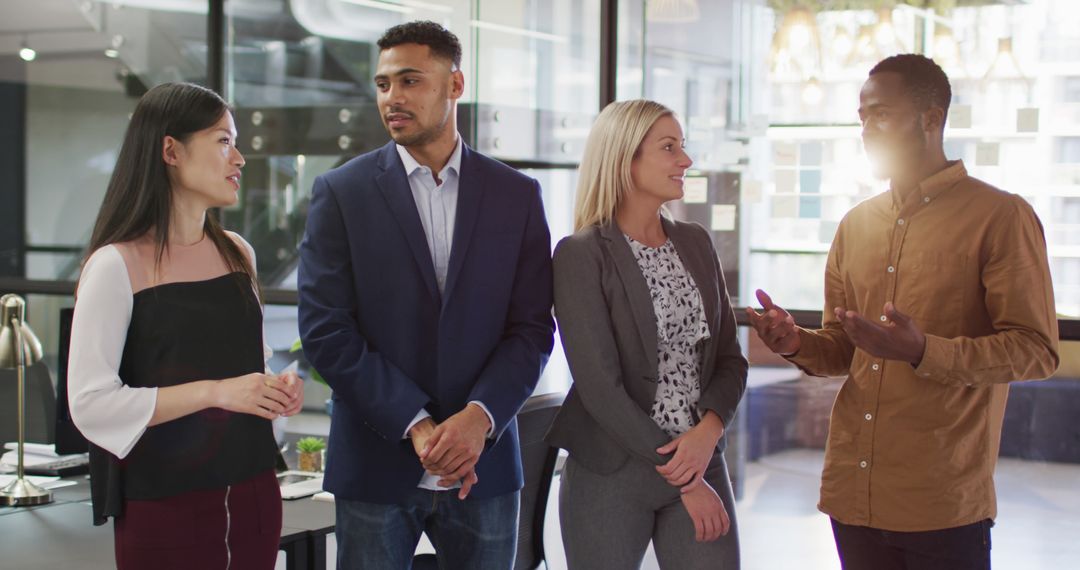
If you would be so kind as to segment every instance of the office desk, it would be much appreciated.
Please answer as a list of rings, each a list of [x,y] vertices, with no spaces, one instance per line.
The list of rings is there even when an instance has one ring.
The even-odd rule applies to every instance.
[[[24,570],[54,570],[60,568],[78,568],[82,570],[113,570],[115,566],[112,525],[93,526],[91,522],[90,491],[88,478],[78,475],[76,485],[54,489],[54,503],[32,507],[0,507],[0,567]],[[334,530],[334,504],[306,499],[283,502],[283,526],[281,534],[280,548],[284,553],[288,570],[323,570],[326,566],[326,536]]]

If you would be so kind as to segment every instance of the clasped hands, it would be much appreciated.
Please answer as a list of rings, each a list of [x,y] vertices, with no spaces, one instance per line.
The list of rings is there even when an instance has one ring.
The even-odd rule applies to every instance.
[[[680,487],[681,499],[694,524],[696,540],[700,542],[712,542],[727,534],[730,528],[730,518],[717,493],[703,478],[725,428],[719,416],[709,409],[698,424],[672,441],[656,450],[661,455],[673,454],[666,464],[655,467],[657,471],[670,485]]]
[[[926,338],[912,318],[896,309],[892,302],[886,302],[878,323],[844,307],[835,307],[834,314],[853,345],[875,357],[909,363],[914,367],[918,367],[925,351]],[[759,313],[748,306],[746,313],[758,335],[770,350],[778,354],[792,356],[802,347],[798,330],[790,313],[774,303],[767,293],[758,289],[756,295],[763,308],[763,312]]]
[[[437,485],[448,488],[459,481],[462,485],[457,497],[464,500],[478,480],[475,470],[475,466],[483,450],[491,424],[486,412],[478,404],[470,403],[461,411],[438,424],[431,417],[425,418],[410,428],[409,435],[416,453],[426,471],[441,478]]]
[[[276,375],[270,375],[262,373],[250,373],[245,375],[208,383],[209,406],[236,412],[252,414],[272,421],[280,416],[291,416],[299,412],[303,405],[303,382],[294,370]]]

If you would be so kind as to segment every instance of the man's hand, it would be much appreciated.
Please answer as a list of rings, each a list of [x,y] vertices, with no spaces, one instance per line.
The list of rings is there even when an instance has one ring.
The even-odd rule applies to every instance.
[[[683,492],[688,492],[700,482],[716,449],[717,444],[724,431],[723,421],[714,412],[708,410],[700,423],[667,444],[657,449],[659,455],[675,454],[665,465],[655,467],[657,472],[666,479],[668,483],[674,486],[684,487]]]
[[[453,415],[435,428],[420,455],[421,462],[427,471],[442,478],[438,484],[448,487],[463,479],[473,471],[483,449],[488,432],[491,426],[487,415],[478,405],[470,403],[460,412]]]
[[[432,418],[428,417],[415,424],[409,431],[409,436],[412,441],[414,449],[418,457],[422,457],[424,452],[428,447],[428,443],[438,426]],[[470,492],[472,487],[478,482],[478,478],[474,470],[470,470],[461,481],[462,487],[459,493],[459,499],[464,500]],[[447,487],[453,484],[453,480],[448,482],[444,479],[439,482]]]
[[[681,499],[694,524],[695,530],[695,539],[699,542],[709,542],[714,541],[727,534],[730,528],[730,519],[725,507],[714,489],[706,481],[702,481],[689,491],[681,494]]]
[[[884,304],[883,311],[886,320],[881,324],[870,320],[855,312],[839,307],[833,311],[842,325],[847,335],[855,346],[878,358],[908,362],[914,367],[918,367],[925,351],[926,339],[924,335],[910,317],[899,312],[891,302]]]
[[[412,442],[415,451],[418,457],[422,457],[422,454],[425,449],[430,438],[437,426],[432,417],[427,417],[413,425],[409,430],[408,434]]]
[[[746,312],[752,325],[761,339],[770,350],[781,355],[792,355],[799,350],[801,343],[798,331],[793,318],[790,313],[775,304],[767,293],[760,289],[756,291],[756,295],[763,308],[763,313],[757,313],[752,307],[747,307]]]

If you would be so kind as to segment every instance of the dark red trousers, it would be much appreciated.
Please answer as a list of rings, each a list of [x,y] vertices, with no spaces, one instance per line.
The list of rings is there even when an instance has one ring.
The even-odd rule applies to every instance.
[[[282,524],[282,505],[276,476],[271,470],[238,484],[222,489],[192,492],[159,500],[129,500],[125,502],[124,513],[114,521],[115,554],[118,570],[186,570],[196,569],[217,570],[270,570],[275,566]]]

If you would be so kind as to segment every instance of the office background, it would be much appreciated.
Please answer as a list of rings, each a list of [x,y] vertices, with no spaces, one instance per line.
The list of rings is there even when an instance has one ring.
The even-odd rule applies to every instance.
[[[747,305],[755,288],[765,288],[809,325],[820,319],[825,254],[841,216],[856,203],[884,189],[870,176],[862,155],[856,111],[858,90],[874,62],[893,53],[914,51],[933,56],[949,73],[955,92],[945,144],[949,158],[963,158],[973,175],[1029,199],[1045,225],[1063,339],[1080,339],[1080,174],[1080,3],[1061,0],[494,0],[0,0],[0,292],[21,292],[29,298],[29,319],[56,365],[59,308],[70,306],[82,256],[128,119],[140,94],[163,81],[190,81],[216,88],[235,106],[240,148],[247,159],[238,206],[220,212],[227,227],[244,235],[256,249],[260,279],[267,292],[267,339],[283,364],[296,337],[296,256],[314,176],[388,140],[378,118],[371,75],[378,53],[375,41],[391,25],[421,17],[442,23],[462,39],[467,87],[459,110],[461,134],[472,146],[539,179],[554,240],[571,232],[575,171],[590,124],[604,103],[641,96],[658,100],[679,113],[695,163],[684,200],[670,207],[674,215],[712,227],[736,305]],[[772,360],[743,332],[755,366],[740,422],[740,510],[748,568],[784,567],[785,560],[833,560],[831,537],[813,508],[824,433],[837,381],[799,381],[799,373]],[[1080,547],[1067,537],[1080,532],[1080,433],[1070,423],[1080,408],[1080,348],[1066,341],[1059,380],[1014,389],[998,478],[1003,500],[994,557],[1027,555],[1040,568],[1080,558]],[[571,379],[558,351],[544,376],[541,390],[565,390]],[[307,408],[321,414],[326,389],[309,381]],[[778,547],[769,536],[809,533],[804,546]]]

